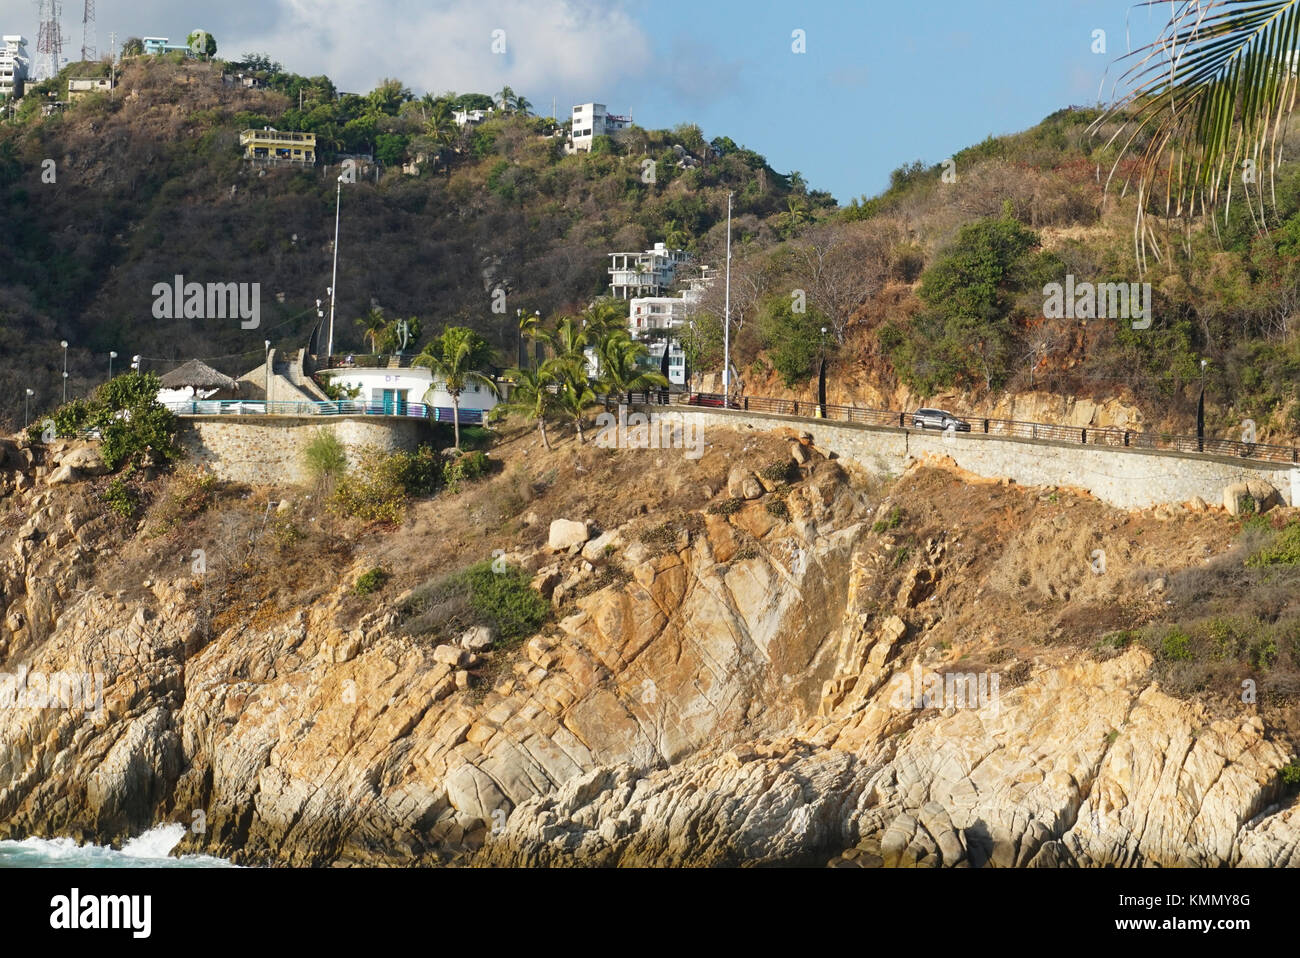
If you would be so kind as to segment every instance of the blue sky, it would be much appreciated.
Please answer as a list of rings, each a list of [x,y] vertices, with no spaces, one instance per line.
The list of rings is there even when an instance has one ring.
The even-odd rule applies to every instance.
[[[227,0],[219,5],[188,0],[97,0],[98,45],[106,50],[111,30],[120,42],[129,35],[166,35],[179,43],[196,26],[212,31],[224,56],[263,51],[299,73],[326,73],[348,92],[365,92],[384,76],[396,76],[417,91],[495,91],[506,83],[529,98],[537,112],[566,114],[574,103],[596,100],[650,128],[696,121],[709,138],[724,134],[767,156],[776,170],[800,170],[813,188],[829,189],[841,202],[885,188],[890,170],[917,158],[933,164],[986,136],[1024,129],[1065,105],[1096,103],[1102,79],[1129,42],[1137,46],[1153,35],[1169,7],[1139,8],[1122,0],[935,0],[893,4],[808,0],[798,3],[721,0],[604,0]],[[31,0],[0,0],[0,33],[22,32],[36,54],[36,4]],[[65,53],[81,45],[81,1],[64,0]],[[1093,30],[1105,30],[1106,54],[1092,53]],[[792,31],[805,33],[806,53],[792,53]],[[504,30],[505,54],[492,52],[492,31]]]

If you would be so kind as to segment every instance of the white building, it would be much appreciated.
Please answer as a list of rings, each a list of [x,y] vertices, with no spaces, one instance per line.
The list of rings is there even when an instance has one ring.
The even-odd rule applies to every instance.
[[[611,295],[623,299],[630,299],[634,297],[659,297],[673,284],[677,266],[690,261],[690,254],[680,249],[668,249],[665,243],[655,243],[654,249],[641,252],[611,253],[610,282]]]
[[[101,92],[107,93],[112,91],[113,83],[111,79],[107,77],[100,78],[68,78],[68,101],[72,102],[92,93]]]
[[[453,111],[453,118],[459,127],[463,127],[468,124],[478,124],[494,114],[495,109],[490,107],[489,109],[461,110]]]
[[[411,405],[422,404],[434,407],[439,411],[428,418],[451,421],[452,398],[440,380],[431,395],[428,390],[434,383],[432,372],[428,367],[352,367],[344,366],[321,370],[319,375],[339,387],[361,390],[355,400],[395,415],[406,415]],[[487,414],[500,400],[482,383],[470,382],[462,392],[459,401],[462,422],[476,420],[475,411]]]
[[[18,99],[23,95],[25,84],[29,74],[30,61],[25,47],[26,39],[20,35],[4,35],[0,40],[0,93],[0,97]]]
[[[632,118],[608,113],[604,104],[587,103],[573,107],[571,140],[574,151],[590,151],[595,137],[609,134],[631,127]]]

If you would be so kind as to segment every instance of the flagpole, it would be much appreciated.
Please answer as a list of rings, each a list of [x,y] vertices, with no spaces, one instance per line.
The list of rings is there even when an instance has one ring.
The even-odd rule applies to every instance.
[[[730,371],[731,367],[729,352],[730,305],[731,234],[732,202],[733,193],[728,193],[726,254],[726,279],[724,305],[724,367],[723,374],[724,396],[724,404],[730,399]]]

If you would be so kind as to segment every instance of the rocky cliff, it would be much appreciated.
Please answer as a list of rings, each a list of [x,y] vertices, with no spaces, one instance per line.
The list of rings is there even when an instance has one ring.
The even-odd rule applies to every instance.
[[[428,527],[342,534],[337,568],[317,583],[310,602],[240,601],[278,566],[226,578],[221,590],[186,562],[191,541],[112,520],[89,493],[97,468],[86,449],[5,446],[0,479],[9,509],[0,520],[0,661],[8,674],[92,673],[102,682],[103,708],[0,708],[0,834],[120,840],[168,819],[191,827],[183,848],[264,864],[715,865],[760,864],[993,866],[1289,864],[1300,858],[1300,826],[1281,776],[1295,749],[1263,707],[1170,694],[1144,646],[1102,654],[1069,638],[1120,607],[1137,621],[1161,603],[1159,590],[1134,590],[1132,575],[1176,554],[1186,566],[1230,548],[1228,518],[1215,511],[1131,517],[1068,494],[966,482],[936,469],[917,469],[887,485],[821,456],[807,437],[713,433],[705,459],[693,464],[675,451],[560,449],[548,455],[528,435],[501,451],[537,474],[567,461],[576,481],[607,490],[618,469],[668,468],[638,509],[607,499],[584,515],[544,516],[563,505],[540,496],[504,559],[528,570],[555,613],[540,633],[511,648],[476,639],[434,644],[405,627],[402,593],[361,604],[350,584],[374,553]],[[434,541],[465,546],[499,478],[453,503]],[[255,540],[259,529],[234,517],[268,498],[259,490],[238,491],[209,518]],[[1097,575],[1087,556],[1099,540],[1108,548],[1108,574]]]

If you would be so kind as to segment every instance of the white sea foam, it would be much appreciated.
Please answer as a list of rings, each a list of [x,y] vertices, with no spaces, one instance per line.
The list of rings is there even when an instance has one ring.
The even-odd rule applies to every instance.
[[[98,845],[79,845],[70,838],[30,838],[17,841],[0,841],[0,868],[15,867],[74,867],[97,868],[132,867],[236,867],[226,860],[206,855],[186,855],[170,858],[169,853],[184,837],[187,828],[178,822],[156,826],[148,831],[127,841],[120,850]]]

